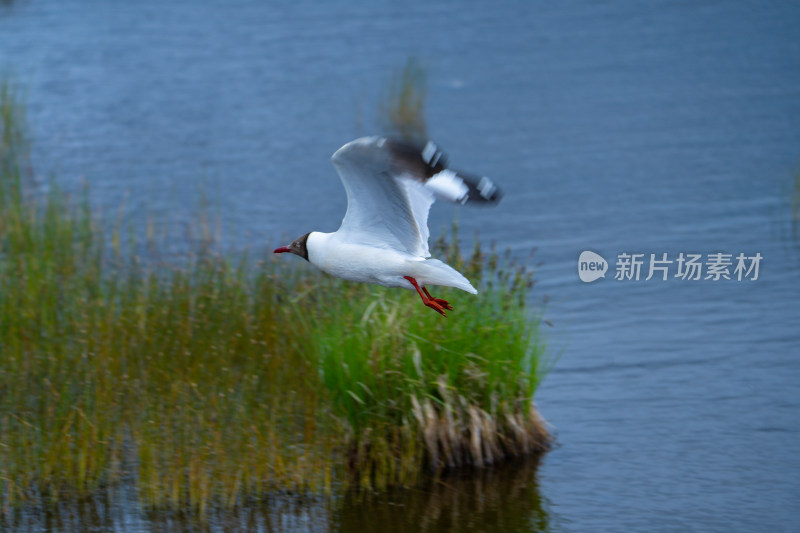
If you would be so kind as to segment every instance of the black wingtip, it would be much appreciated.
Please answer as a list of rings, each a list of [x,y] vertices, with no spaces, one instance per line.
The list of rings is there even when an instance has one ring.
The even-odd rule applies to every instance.
[[[490,206],[498,203],[503,195],[499,187],[490,178],[458,170],[447,170],[447,156],[439,146],[430,140],[414,141],[389,138],[385,143],[391,152],[397,166],[401,169],[411,171],[411,175],[415,175],[422,181],[431,184],[430,180],[446,170],[460,179],[468,190],[465,194],[458,192],[458,196],[452,194],[451,185],[445,185],[442,190],[437,190],[437,196],[451,202],[465,204]]]
[[[469,173],[459,170],[453,170],[456,174],[464,183],[469,188],[465,198],[460,201],[464,204],[491,206],[499,203],[503,196],[503,192],[490,178]]]
[[[422,142],[394,139],[387,139],[387,145],[390,149],[394,157],[401,165],[413,170],[423,177],[428,178],[438,173],[447,168],[447,157],[443,151],[432,141],[420,141]]]

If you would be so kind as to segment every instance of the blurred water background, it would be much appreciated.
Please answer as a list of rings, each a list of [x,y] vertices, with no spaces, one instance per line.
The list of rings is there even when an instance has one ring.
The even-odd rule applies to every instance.
[[[488,481],[453,482],[452,494],[435,487],[340,504],[334,511],[322,503],[271,505],[273,520],[233,518],[216,523],[221,529],[306,530],[468,531],[500,525],[507,531],[791,531],[800,519],[800,249],[791,232],[791,200],[800,163],[800,5],[792,2],[572,2],[336,2],[125,2],[29,0],[0,5],[0,68],[23,89],[34,142],[33,162],[42,187],[51,179],[72,192],[88,182],[94,205],[137,226],[151,216],[175,234],[195,216],[202,196],[220,221],[224,247],[261,253],[309,230],[336,230],[347,201],[328,157],[347,140],[377,131],[378,107],[392,74],[412,55],[428,70],[428,132],[446,149],[454,166],[490,175],[505,187],[506,197],[497,210],[465,211],[438,205],[431,215],[432,234],[456,218],[467,241],[474,232],[523,258],[536,248],[538,304],[546,297],[547,341],[559,360],[537,393],[537,405],[556,430],[559,446],[522,477],[505,468]],[[615,258],[621,253],[762,254],[758,280],[660,280],[613,280]],[[142,515],[131,498],[122,496],[98,528],[141,530],[178,527]],[[612,263],[607,278],[587,285],[577,278],[577,255],[588,248]],[[32,518],[30,528],[69,528],[70,520],[45,523]]]

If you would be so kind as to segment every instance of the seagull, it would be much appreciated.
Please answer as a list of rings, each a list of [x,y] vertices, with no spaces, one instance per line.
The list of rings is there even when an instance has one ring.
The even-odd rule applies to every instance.
[[[380,137],[364,137],[348,143],[335,152],[331,158],[345,189],[348,203],[346,213],[338,230],[332,233],[313,231],[301,236],[288,245],[275,249],[273,253],[292,253],[306,260],[328,274],[352,281],[416,290],[425,305],[446,316],[445,310],[453,309],[447,300],[431,297],[426,286],[433,285],[454,287],[473,294],[478,292],[463,275],[442,261],[430,257],[427,219],[430,208],[436,199],[463,205],[494,205],[501,199],[500,189],[490,179],[446,168],[446,157],[436,144],[430,141],[418,142]]]

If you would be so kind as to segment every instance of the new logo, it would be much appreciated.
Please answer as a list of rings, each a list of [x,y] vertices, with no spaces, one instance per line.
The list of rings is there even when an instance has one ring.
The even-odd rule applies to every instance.
[[[581,252],[578,261],[578,273],[581,281],[588,283],[604,277],[608,267],[607,261],[597,253],[588,250]]]

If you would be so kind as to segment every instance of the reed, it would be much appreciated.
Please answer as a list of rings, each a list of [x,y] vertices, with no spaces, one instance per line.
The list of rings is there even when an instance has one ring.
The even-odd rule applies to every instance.
[[[8,85],[0,86],[0,474],[0,514],[25,505],[42,505],[90,495],[125,482],[134,485],[142,505],[203,513],[211,506],[233,506],[280,491],[323,493],[354,484],[373,487],[415,483],[429,472],[467,464],[480,465],[543,449],[549,441],[531,401],[540,377],[543,346],[538,336],[538,320],[528,307],[531,272],[479,246],[464,260],[455,235],[437,242],[437,254],[479,282],[480,295],[441,291],[457,308],[445,319],[422,306],[414,293],[346,283],[271,257],[219,256],[203,237],[195,251],[176,263],[157,262],[158,253],[138,255],[143,248],[129,229],[105,222],[90,206],[87,195],[73,199],[52,187],[47,194],[38,193],[31,178],[23,108]]]
[[[392,135],[418,140],[427,138],[427,126],[425,118],[425,103],[427,95],[427,74],[420,61],[411,56],[400,71],[394,73],[378,111],[379,121],[383,130]]]

